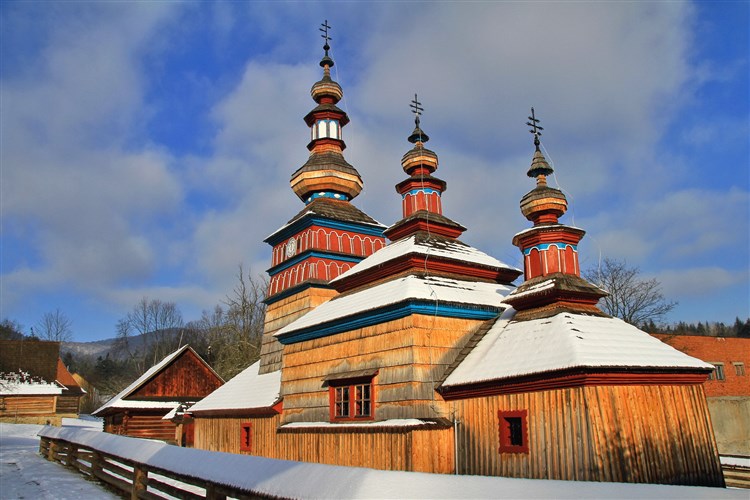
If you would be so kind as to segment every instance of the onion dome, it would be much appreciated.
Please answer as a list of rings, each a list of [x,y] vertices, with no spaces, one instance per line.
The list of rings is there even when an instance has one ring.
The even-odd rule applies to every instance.
[[[343,91],[340,85],[331,78],[330,69],[335,63],[328,53],[330,49],[327,23],[324,36],[324,56],[320,62],[323,72],[323,77],[311,87],[311,96],[318,105],[303,118],[311,131],[311,140],[307,147],[310,152],[309,160],[293,174],[290,181],[292,189],[303,202],[309,203],[318,198],[322,197],[348,201],[357,196],[363,188],[363,182],[357,170],[345,160],[342,153],[346,146],[343,140],[342,129],[350,121],[346,113],[336,105],[343,97]]]

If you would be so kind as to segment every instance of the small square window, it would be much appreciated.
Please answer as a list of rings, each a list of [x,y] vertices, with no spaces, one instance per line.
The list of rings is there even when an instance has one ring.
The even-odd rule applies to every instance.
[[[742,362],[734,362],[732,363],[735,369],[735,375],[740,376],[744,376],[745,374],[745,370],[744,363]]]
[[[499,453],[529,453],[528,439],[527,410],[507,411],[500,410],[498,413],[499,435]]]
[[[240,451],[251,452],[252,450],[252,425],[249,421],[245,423],[241,423],[240,436]]]

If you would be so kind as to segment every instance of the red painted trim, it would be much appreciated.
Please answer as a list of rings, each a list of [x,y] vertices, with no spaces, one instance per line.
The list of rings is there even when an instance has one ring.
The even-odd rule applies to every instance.
[[[514,453],[529,454],[528,410],[498,410],[498,421],[499,453]],[[506,418],[520,418],[522,437],[522,445],[513,445],[511,442],[510,430]]]
[[[689,372],[644,372],[591,371],[571,373],[570,371],[536,375],[527,377],[519,377],[508,381],[498,380],[458,386],[441,387],[440,391],[445,400],[453,400],[498,395],[541,391],[584,386],[631,385],[700,385],[707,379],[708,373],[702,370]]]

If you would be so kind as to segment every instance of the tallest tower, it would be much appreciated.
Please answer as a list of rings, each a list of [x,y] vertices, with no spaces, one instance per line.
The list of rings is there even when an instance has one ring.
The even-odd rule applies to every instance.
[[[272,335],[276,331],[334,296],[337,292],[328,284],[335,278],[372,253],[385,246],[383,234],[385,227],[355,207],[351,202],[362,190],[363,182],[359,173],[344,157],[343,152],[346,147],[343,137],[343,129],[349,122],[348,114],[337,106],[343,97],[342,87],[331,78],[330,70],[334,65],[330,52],[329,26],[326,20],[321,29],[324,40],[324,55],[320,62],[323,72],[322,78],[313,84],[310,93],[316,105],[303,119],[310,129],[310,141],[307,146],[310,154],[306,162],[291,175],[290,186],[306,207],[280,228],[264,240],[273,247],[272,266],[268,271],[270,278],[261,359],[261,374],[281,369],[281,346]]]

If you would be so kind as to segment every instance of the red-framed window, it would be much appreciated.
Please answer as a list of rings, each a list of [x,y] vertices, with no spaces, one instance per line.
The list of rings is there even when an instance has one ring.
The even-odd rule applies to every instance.
[[[499,453],[529,453],[528,433],[527,410],[520,410],[508,411],[500,410],[498,413],[499,437]]]
[[[372,378],[366,378],[329,381],[330,419],[334,421],[373,420],[375,407],[374,386]]]
[[[248,422],[240,423],[240,451],[247,452],[252,452],[252,423]]]

